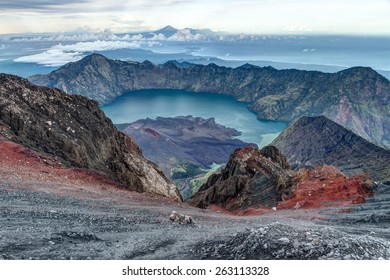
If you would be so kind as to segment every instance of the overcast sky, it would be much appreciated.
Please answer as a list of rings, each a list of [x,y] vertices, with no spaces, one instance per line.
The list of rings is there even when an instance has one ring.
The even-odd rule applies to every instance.
[[[179,28],[191,27],[196,28],[210,28],[216,31],[223,31],[235,33],[276,34],[341,34],[390,35],[390,0],[240,0],[108,0],[0,0],[0,34],[16,33],[72,31],[78,28],[107,29],[117,32],[152,30],[169,25]]]

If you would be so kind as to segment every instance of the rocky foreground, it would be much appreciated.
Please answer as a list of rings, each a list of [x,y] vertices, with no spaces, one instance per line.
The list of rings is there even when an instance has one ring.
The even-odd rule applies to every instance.
[[[3,156],[0,161],[0,259],[390,259],[390,219],[389,193],[380,193],[363,204],[329,208],[270,211],[262,215],[236,216],[215,211],[195,208],[158,195],[137,193],[125,190],[101,174],[82,169],[66,168],[58,164],[54,158],[42,157],[9,142],[0,142]],[[169,217],[172,210],[192,216],[195,225],[186,225],[170,222]]]
[[[66,167],[57,158],[36,152],[3,138],[0,142],[1,157],[0,166],[0,259],[390,259],[390,193],[383,188],[374,190],[375,196],[367,198],[366,203],[316,208],[290,210],[246,211],[232,215],[216,208],[206,209],[195,208],[160,195],[140,193],[127,190],[103,173],[82,168]],[[172,210],[192,217],[194,225],[172,223],[169,218]],[[308,196],[304,189],[302,195]]]
[[[308,259],[339,260],[386,259],[390,257],[389,242],[368,235],[364,235],[356,237],[344,233],[331,227],[325,227],[314,229],[303,229],[281,223],[272,223],[256,228],[251,228],[234,235],[227,240],[216,242],[204,242],[203,247],[194,251],[203,259],[235,259],[239,260],[246,259],[269,259],[273,260],[277,259],[310,260]]]

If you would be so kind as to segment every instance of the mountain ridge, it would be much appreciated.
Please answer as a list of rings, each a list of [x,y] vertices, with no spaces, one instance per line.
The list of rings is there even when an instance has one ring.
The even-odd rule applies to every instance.
[[[148,61],[140,62],[127,62],[109,59],[99,54],[92,54],[77,62],[70,63],[47,75],[38,75],[28,78],[34,83],[40,85],[59,88],[67,92],[86,96],[97,101],[101,104],[106,104],[124,92],[142,89],[177,89],[195,92],[211,92],[233,96],[240,101],[248,102],[250,110],[254,111],[259,119],[264,119],[290,122],[304,115],[311,116],[324,115],[370,141],[383,147],[390,148],[390,81],[368,67],[355,67],[335,73],[325,73],[317,71],[307,71],[290,69],[284,70],[277,70],[271,67],[261,67],[246,65],[235,68],[224,67],[213,64],[206,65],[188,64],[184,67],[179,67],[180,63],[169,63],[161,65],[155,65]]]
[[[307,167],[313,167],[317,165],[327,164],[335,166],[348,175],[355,175],[359,173],[366,172],[370,174],[374,180],[390,182],[390,151],[373,144],[333,121],[324,116],[317,117],[302,117],[287,127],[271,144],[275,146],[287,157],[291,165],[296,168]]]

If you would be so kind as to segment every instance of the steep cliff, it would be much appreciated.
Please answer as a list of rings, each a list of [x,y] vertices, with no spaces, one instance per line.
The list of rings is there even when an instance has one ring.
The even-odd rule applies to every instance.
[[[290,164],[295,168],[306,167],[314,167],[319,165],[326,164],[335,166],[348,175],[354,175],[359,173],[366,172],[370,174],[374,180],[390,182],[390,151],[377,146],[369,142],[355,134],[351,131],[323,116],[317,117],[302,117],[287,128],[273,141],[272,145],[276,146],[287,158]]]
[[[179,89],[196,92],[214,92],[233,96],[239,100],[249,102],[250,108],[262,119],[291,121],[305,115],[310,116],[324,115],[342,125],[350,129],[362,137],[381,146],[390,148],[390,81],[368,67],[356,67],[335,73],[323,73],[315,71],[285,70],[277,70],[271,67],[259,67],[247,64],[237,68],[230,68],[218,66],[214,64],[204,65],[189,64],[183,67],[172,61],[158,66],[146,61],[142,63],[111,60],[97,54],[92,54],[77,62],[67,64],[59,69],[47,75],[39,75],[28,78],[35,84],[59,88],[67,92],[86,96],[97,101],[101,104],[105,104],[127,91],[142,89]]]
[[[246,147],[237,149],[232,155],[225,168],[219,173],[210,176],[208,180],[190,200],[189,202],[198,207],[205,208],[212,204],[216,204],[228,210],[235,210],[244,208],[261,206],[270,207],[275,206],[282,198],[291,196],[291,189],[293,185],[293,173],[283,155],[273,146],[267,146],[260,150],[254,147]]]
[[[116,129],[112,123],[99,108],[98,103],[78,95],[69,95],[59,90],[36,86],[24,79],[12,75],[0,74],[0,134],[4,138],[18,143],[39,152],[56,157],[66,165],[97,170],[104,172],[111,178],[129,189],[141,192],[152,192],[175,198],[179,200],[180,196],[176,188],[163,174],[157,166],[143,157],[141,151],[134,141]]]

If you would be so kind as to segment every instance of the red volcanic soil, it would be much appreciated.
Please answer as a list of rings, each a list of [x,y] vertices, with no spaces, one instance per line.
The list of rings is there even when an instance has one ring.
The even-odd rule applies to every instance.
[[[142,201],[154,204],[165,203],[179,205],[175,201],[159,195],[146,193],[139,193],[128,191],[111,180],[103,173],[97,171],[85,169],[64,167],[58,159],[38,153],[13,142],[0,139],[0,183],[19,188],[28,188],[28,190],[49,192],[60,195],[65,195],[83,199],[106,199],[126,201]],[[371,181],[369,177],[364,175],[348,178],[336,168],[329,166],[321,166],[311,170],[303,169],[297,172],[296,179],[297,183],[294,188],[294,193],[293,197],[280,202],[277,209],[304,209],[346,205],[363,203],[367,197],[371,195]],[[262,215],[273,210],[263,207],[232,211],[228,211],[215,205],[209,205],[209,210],[230,215],[243,216]],[[180,204],[186,208],[190,205]]]
[[[3,178],[11,178],[24,180],[32,182],[48,182],[57,180],[62,183],[71,183],[69,182],[84,184],[86,183],[95,186],[105,186],[118,187],[115,183],[111,181],[102,173],[85,169],[63,167],[61,163],[58,159],[51,157],[42,155],[38,153],[13,142],[7,141],[0,141],[0,151],[1,156],[0,163],[0,173]]]
[[[302,169],[297,172],[296,177],[297,183],[294,188],[292,199],[287,199],[279,203],[277,209],[284,209],[315,208],[356,204],[365,202],[365,199],[372,194],[371,188],[372,182],[368,175],[361,175],[348,178],[344,174],[334,167],[325,165],[311,170]]]
[[[13,187],[24,188],[34,191],[41,191],[70,196],[82,199],[115,199],[126,200],[130,199],[143,200],[153,202],[163,202],[174,203],[174,201],[166,197],[155,194],[143,193],[139,193],[126,190],[121,186],[112,181],[103,173],[98,171],[86,169],[64,167],[58,159],[38,153],[13,142],[4,140],[0,138],[0,183],[4,183]]]

